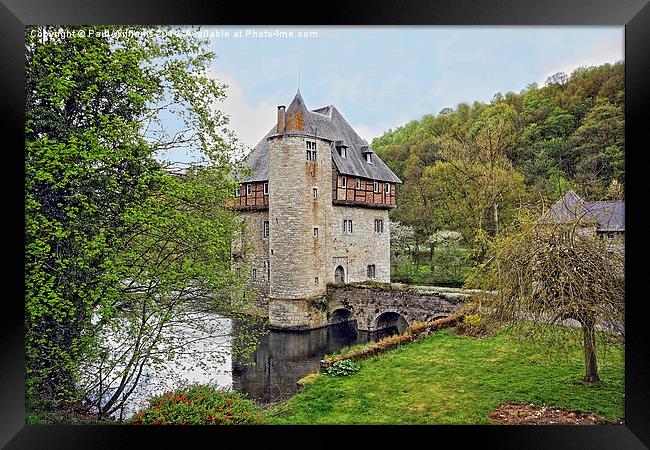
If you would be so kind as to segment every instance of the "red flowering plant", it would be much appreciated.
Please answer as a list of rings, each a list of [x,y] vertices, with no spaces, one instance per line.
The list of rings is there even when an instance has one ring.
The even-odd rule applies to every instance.
[[[220,390],[204,385],[194,385],[187,388],[181,388],[149,399],[149,406],[137,413],[129,423],[135,425],[225,425],[258,424],[262,422],[262,410],[251,400],[245,398],[239,393]]]

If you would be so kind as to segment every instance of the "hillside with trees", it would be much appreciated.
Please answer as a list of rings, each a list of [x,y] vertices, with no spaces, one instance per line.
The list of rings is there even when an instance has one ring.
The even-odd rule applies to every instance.
[[[520,92],[496,93],[490,103],[475,102],[471,105],[464,103],[412,121],[373,140],[372,148],[404,182],[399,191],[397,208],[391,212],[391,220],[398,223],[393,241],[393,275],[399,281],[461,284],[469,270],[488,259],[490,245],[497,235],[512,224],[520,208],[531,206],[541,210],[571,188],[588,200],[622,199],[625,180],[624,159],[624,62],[576,69],[570,76],[560,72],[548,78],[542,88],[533,82]]]

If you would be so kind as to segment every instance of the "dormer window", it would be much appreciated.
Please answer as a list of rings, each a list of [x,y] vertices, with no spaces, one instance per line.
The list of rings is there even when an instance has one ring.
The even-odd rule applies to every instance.
[[[370,153],[366,153],[366,161],[371,164],[372,164],[372,154]]]
[[[347,156],[347,147],[344,143],[343,140],[338,140],[334,142],[334,144],[338,153],[342,158],[346,158]]]

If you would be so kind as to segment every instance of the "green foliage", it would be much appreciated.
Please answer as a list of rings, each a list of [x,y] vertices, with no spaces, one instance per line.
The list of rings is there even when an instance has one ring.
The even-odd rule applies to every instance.
[[[224,97],[224,86],[205,74],[215,54],[207,50],[208,41],[192,33],[159,33],[161,27],[127,27],[135,33],[124,33],[126,26],[106,26],[112,34],[90,34],[96,27],[67,27],[62,35],[58,26],[30,27],[26,29],[25,257],[26,311],[26,390],[33,406],[51,409],[76,402],[88,393],[87,386],[103,385],[92,381],[93,376],[107,377],[106,367],[111,367],[122,380],[138,381],[134,376],[149,356],[167,351],[146,351],[161,344],[160,337],[165,325],[187,316],[188,307],[178,303],[189,287],[213,294],[202,305],[237,311],[241,309],[241,282],[229,269],[231,236],[236,226],[233,213],[224,207],[233,190],[231,156],[236,144],[226,126],[227,118],[212,106]],[[172,173],[168,163],[157,161],[156,154],[180,147],[202,151],[205,166],[186,170],[182,175]],[[111,329],[123,332],[123,342],[130,350],[122,355],[120,370],[105,346]],[[162,114],[177,115],[185,131],[171,137],[162,125]],[[123,391],[110,401],[106,413],[113,407]]]
[[[239,393],[216,390],[208,386],[194,385],[187,388],[174,390],[155,397],[149,400],[149,406],[137,413],[129,423],[135,425],[247,425],[260,423],[262,417],[260,408],[251,400],[244,398]]]
[[[480,315],[476,314],[468,314],[470,315],[465,315],[463,322],[468,325],[472,326],[476,326],[477,325],[481,322],[481,318]]]
[[[360,365],[353,361],[348,359],[344,359],[336,362],[326,368],[326,373],[330,375],[339,377],[344,376],[348,376],[359,371],[360,369]]]
[[[452,242],[439,245],[435,245],[432,259],[430,249],[407,253],[403,252],[399,257],[394,257],[391,266],[391,281],[396,282],[401,282],[409,284],[437,285],[442,286],[462,286],[472,266],[469,257],[468,249],[459,242]],[[391,257],[395,251],[391,249]],[[393,238],[391,232],[391,244]]]
[[[605,197],[613,180],[624,186],[624,63],[579,68],[568,77],[561,75],[550,77],[545,86],[540,87],[533,83],[518,93],[497,94],[491,103],[460,104],[453,108],[446,108],[437,115],[428,115],[385,133],[372,142],[373,149],[403,181],[397,207],[390,212],[391,219],[411,228],[414,242],[422,244],[435,230],[444,229],[461,232],[475,265],[485,260],[490,243],[499,231],[510,226],[513,222],[517,209],[534,199],[555,200],[570,187],[591,201]],[[411,253],[411,260],[419,265],[415,255]]]

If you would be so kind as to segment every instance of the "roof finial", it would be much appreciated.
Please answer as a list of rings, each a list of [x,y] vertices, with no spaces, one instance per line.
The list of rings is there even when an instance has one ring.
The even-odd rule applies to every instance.
[[[300,85],[301,71],[301,67],[299,63],[298,68],[297,86],[297,90],[299,91],[300,89]]]

